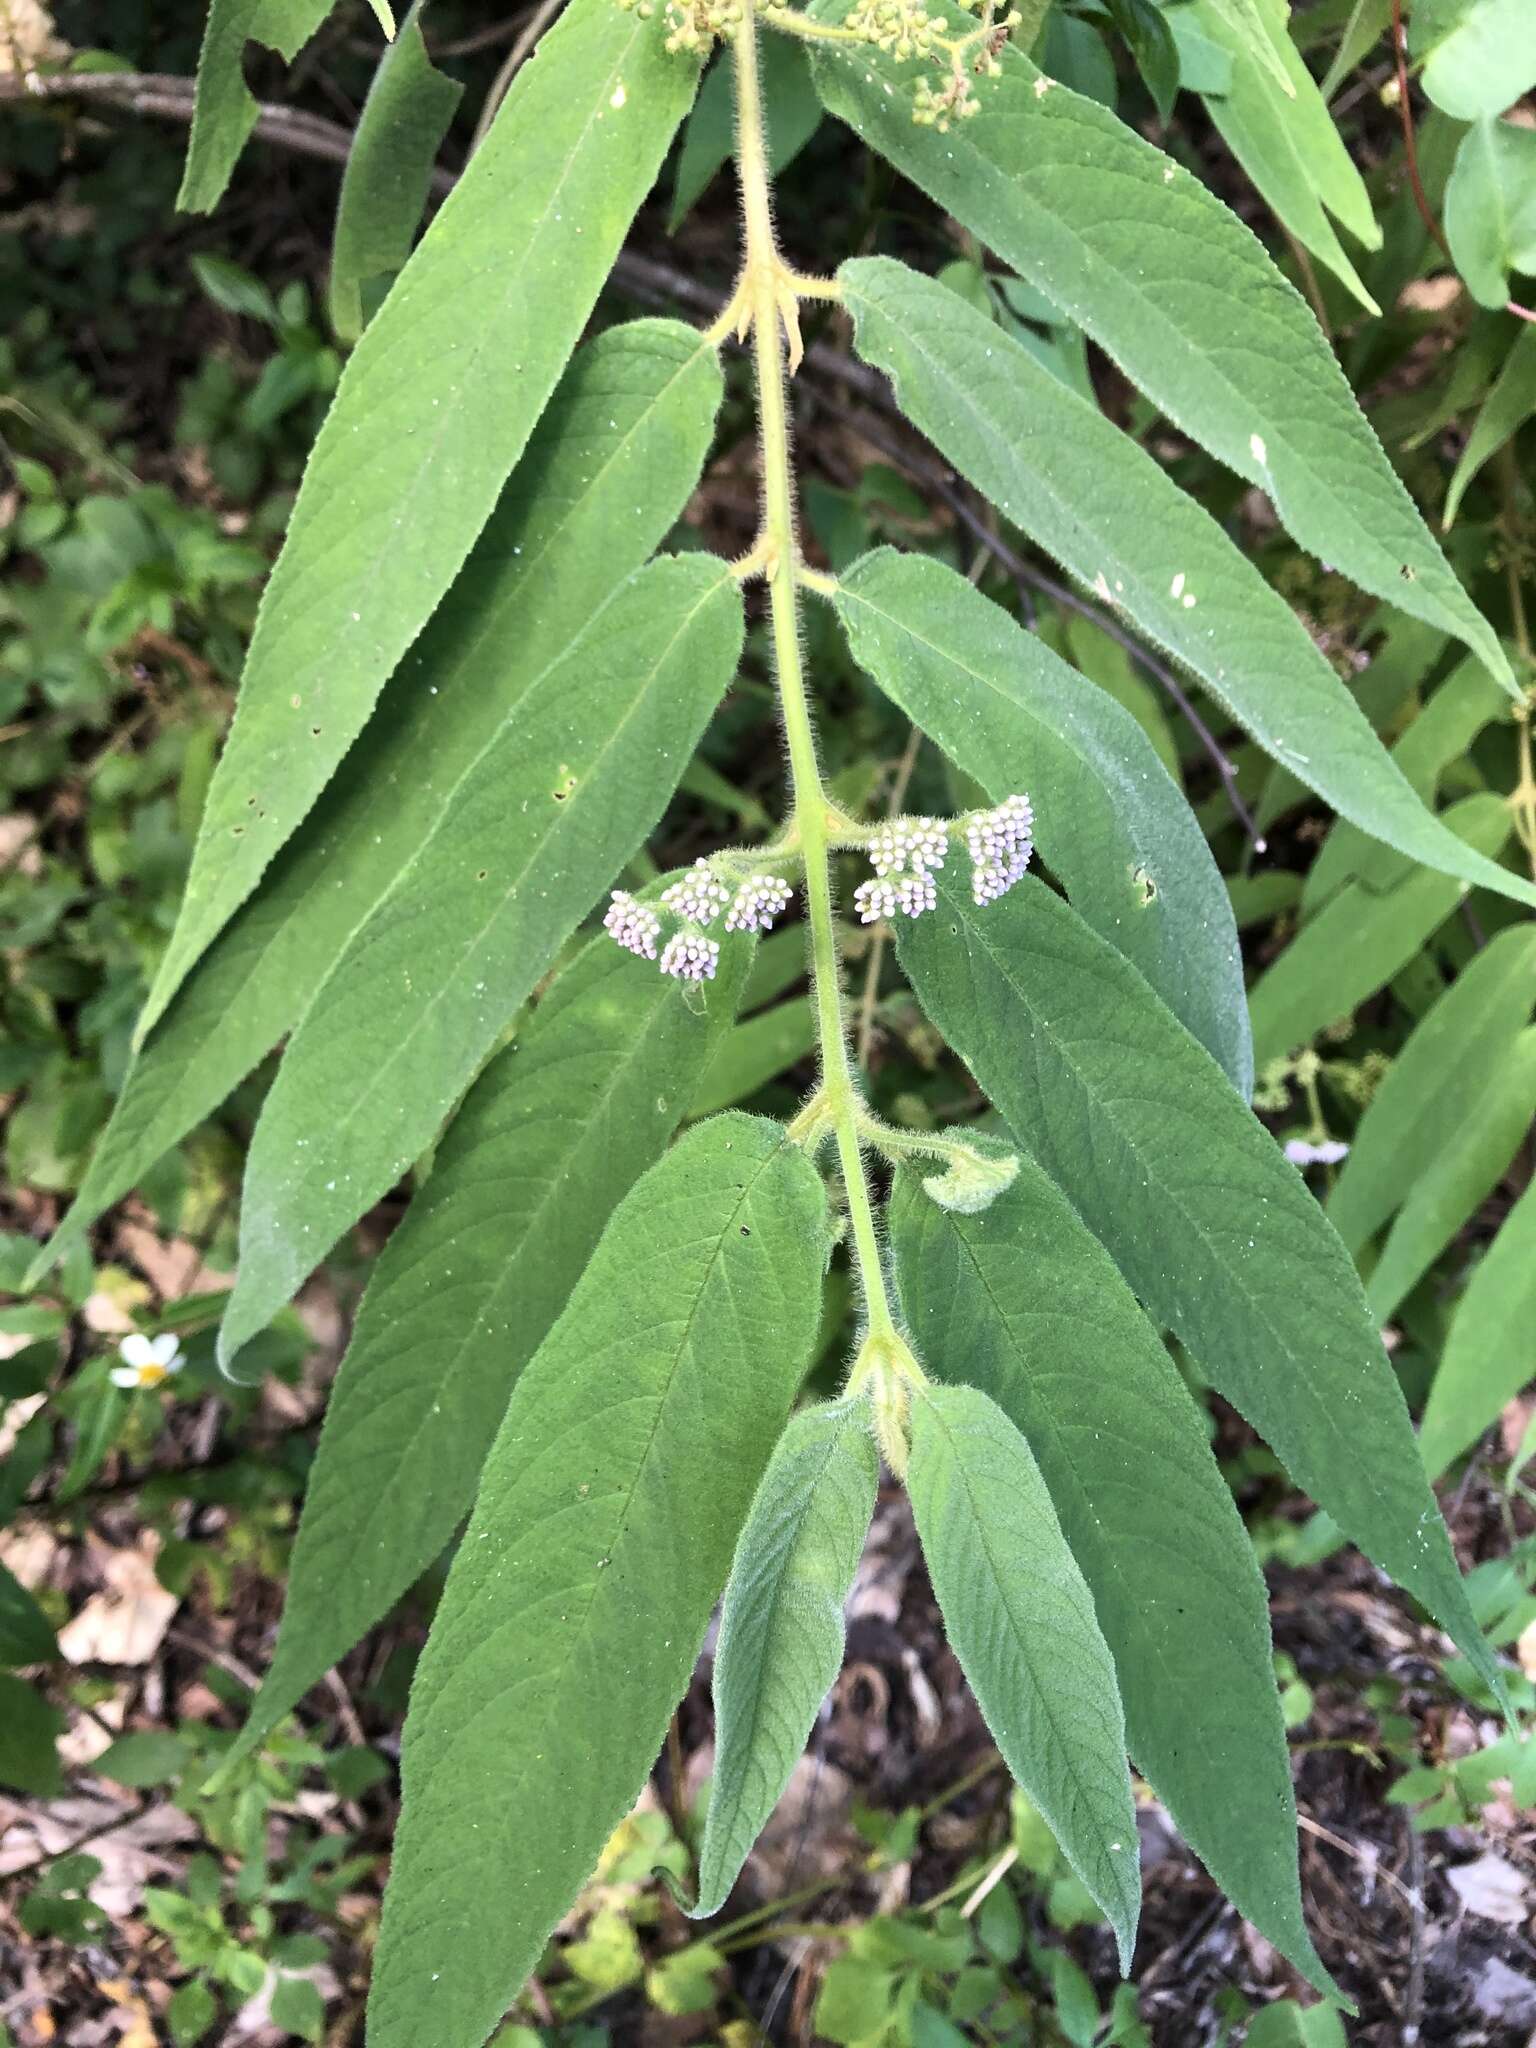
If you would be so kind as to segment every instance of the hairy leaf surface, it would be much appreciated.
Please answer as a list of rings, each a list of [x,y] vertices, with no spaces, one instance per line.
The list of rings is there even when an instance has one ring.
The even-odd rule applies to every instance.
[[[514,83],[487,136],[351,357],[307,467],[282,553],[265,592],[244,672],[235,720],[210,789],[180,916],[139,1026],[141,1038],[161,1014],[189,970],[305,816],[371,713],[382,687],[458,572],[553,389],[695,87],[696,67],[663,51],[661,23],[621,12],[608,0],[573,0]]]
[[[866,1403],[857,1401],[810,1407],[792,1419],[765,1472],[739,1542],[726,1589],[713,1680],[716,1721],[716,1763],[699,1863],[699,1893],[692,1917],[706,1917],[722,1907],[751,1848],[784,1791],[823,1701],[839,1673],[844,1645],[843,1607],[857,1569],[876,1500],[879,1467]]]
[[[651,963],[622,951],[604,935],[590,942],[539,1004],[528,1027],[487,1066],[447,1131],[428,1179],[377,1261],[330,1399],[315,1464],[309,1476],[276,1653],[236,1751],[251,1747],[433,1562],[470,1506],[479,1472],[518,1375],[553,1326],[617,1202],[660,1155],[730,1017],[751,949],[744,937],[725,941],[720,973],[695,1005]]]
[[[1199,1046],[1127,963],[1042,884],[1027,877],[1003,900],[978,912],[958,878],[945,873],[938,910],[905,930],[900,952],[921,1002],[1011,1126],[1065,1192],[1155,1319],[1176,1331],[1215,1387],[1259,1428],[1299,1483],[1347,1534],[1421,1600],[1486,1674],[1493,1671],[1424,1476],[1404,1401],[1348,1256],[1302,1181]]]
[[[1051,81],[1018,51],[1003,49],[1001,77],[985,83],[978,114],[942,134],[911,122],[910,89],[919,69],[864,47],[818,49],[813,63],[824,102],[836,114],[1087,331],[1168,416],[1243,478],[1269,492],[1281,520],[1302,545],[1368,590],[1460,636],[1513,693],[1513,679],[1497,640],[1455,578],[1363,416],[1336,358],[1310,312],[1248,229],[1191,174],[1097,104]],[[818,16],[840,20],[846,0],[819,0]]]
[[[887,258],[849,261],[839,273],[855,324],[858,353],[890,375],[903,411],[1004,514],[1186,664],[1267,752],[1364,829],[1427,864],[1536,904],[1536,888],[1470,849],[1426,810],[1391,762],[1372,727],[1295,616],[1200,504],[1177,487],[1155,461],[1092,406],[1050,376],[1030,353],[935,282]]]
[[[944,563],[882,549],[864,557],[841,577],[834,601],[856,660],[912,720],[995,799],[1027,789],[1033,798],[1040,849],[1086,921],[1131,959],[1247,1098],[1253,1080],[1240,952],[1229,901],[1204,836],[1136,721],[1101,691],[1085,690],[1078,675]]]
[[[732,578],[712,556],[660,560],[632,578],[527,692],[455,786],[439,824],[344,950],[289,1046],[251,1145],[243,1196],[240,1274],[220,1336],[226,1358],[269,1319],[338,1236],[420,1154],[565,937],[655,824],[735,668],[742,638],[742,602]]]
[[[1085,1577],[1118,1673],[1130,1751],[1185,1835],[1236,1905],[1322,1989],[1330,1985],[1302,1920],[1289,1759],[1273,1668],[1265,1589],[1248,1538],[1209,1445],[1204,1422],[1167,1352],[1104,1250],[1039,1165],[1025,1158],[1013,1183],[982,1213],[967,1216],[943,1209],[923,1193],[916,1175],[900,1175],[890,1203],[893,1249],[904,1311],[925,1370],[982,1389],[1022,1433],[1040,1466],[1068,1544]]]
[[[1114,1664],[1095,1615],[1093,1599],[1066,1540],[1031,1449],[1003,1411],[986,1394],[968,1385],[930,1385],[912,1396],[908,1493],[947,1636],[1009,1770],[1044,1815],[1066,1856],[1112,1924],[1124,1973],[1130,1969],[1140,1902],[1138,1838],[1126,1756],[1125,1728]]]
[[[827,1238],[825,1196],[815,1170],[775,1125],[733,1114],[696,1127],[632,1189],[615,1214],[567,1309],[518,1383],[485,1468],[475,1508],[415,1680],[402,1757],[404,1801],[372,1989],[372,2048],[477,2048],[538,1959],[542,1944],[641,1788],[688,1678],[758,1481],[780,1432],[814,1340]]]
[[[718,360],[692,329],[671,321],[643,320],[609,331],[574,357],[473,552],[421,639],[398,669],[337,780],[208,953],[136,1059],[69,1215],[40,1266],[54,1259],[237,1085],[298,1020],[348,939],[436,827],[461,776],[544,668],[566,650],[609,596],[665,536],[695,487],[711,437],[722,384]]]
[[[1536,1183],[1532,1183],[1511,1211],[1476,1269],[1453,1319],[1444,1354],[1423,1414],[1420,1442],[1427,1473],[1435,1478],[1479,1437],[1536,1373]]]

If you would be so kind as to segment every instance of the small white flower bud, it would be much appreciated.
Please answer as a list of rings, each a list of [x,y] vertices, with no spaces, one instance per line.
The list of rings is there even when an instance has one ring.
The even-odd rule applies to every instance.
[[[697,982],[715,977],[720,951],[719,943],[698,933],[683,931],[673,936],[662,951],[659,964],[661,972],[681,980]]]
[[[743,883],[736,893],[726,917],[726,930],[768,932],[787,906],[792,892],[789,884],[778,876],[753,877]]]
[[[703,925],[709,925],[730,899],[730,891],[716,879],[707,860],[699,858],[687,876],[664,891],[661,900],[664,905],[686,922]]]
[[[640,957],[655,959],[657,942],[660,932],[660,921],[656,913],[648,907],[637,902],[628,891],[613,891],[611,904],[604,920],[604,928],[619,945]]]

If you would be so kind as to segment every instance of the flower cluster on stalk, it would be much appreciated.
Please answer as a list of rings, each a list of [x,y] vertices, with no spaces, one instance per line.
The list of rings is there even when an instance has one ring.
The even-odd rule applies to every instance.
[[[946,864],[951,826],[944,821],[920,817],[899,819],[874,831],[865,848],[875,874],[855,889],[854,900],[861,922],[868,924],[900,915],[916,917],[935,907],[937,898],[933,875]],[[1033,810],[1027,795],[1011,795],[993,808],[969,814],[953,823],[963,835],[971,863],[972,898],[978,908],[996,900],[1014,886],[1028,868],[1033,848]]]
[[[643,958],[657,960],[660,972],[681,980],[697,982],[715,978],[721,945],[705,931],[724,913],[725,930],[768,932],[787,906],[792,892],[788,883],[774,875],[752,876],[733,888],[722,881],[707,859],[699,858],[688,873],[661,893],[660,906],[678,926],[662,945],[663,915],[625,890],[614,890],[603,928],[619,945]]]

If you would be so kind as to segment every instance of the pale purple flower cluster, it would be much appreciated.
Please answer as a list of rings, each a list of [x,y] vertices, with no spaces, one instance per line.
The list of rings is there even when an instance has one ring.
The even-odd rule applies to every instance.
[[[661,929],[660,920],[655,911],[640,903],[627,891],[620,890],[613,893],[610,907],[604,919],[604,928],[619,945],[638,956],[654,960],[657,956],[657,942]]]
[[[910,870],[920,874],[943,867],[948,849],[948,827],[941,821],[925,817],[898,818],[876,829],[870,837],[867,847],[868,858],[876,876],[886,877]]]
[[[684,930],[674,935],[662,951],[659,964],[661,972],[683,980],[698,981],[714,978],[718,965],[720,948],[717,942],[698,933]]]
[[[787,906],[792,892],[788,883],[775,875],[750,878],[738,890],[726,918],[726,930],[768,932]]]
[[[730,891],[716,879],[707,861],[700,857],[686,876],[663,892],[661,899],[663,905],[687,923],[709,925],[730,899]]]
[[[974,814],[966,823],[966,838],[972,864],[973,902],[981,907],[1001,897],[1025,874],[1033,851],[1033,810],[1027,795],[1010,795],[990,811]]]
[[[914,872],[881,877],[864,882],[854,890],[854,903],[862,923],[869,924],[901,914],[914,917],[934,908],[937,900],[935,885],[929,872]]]

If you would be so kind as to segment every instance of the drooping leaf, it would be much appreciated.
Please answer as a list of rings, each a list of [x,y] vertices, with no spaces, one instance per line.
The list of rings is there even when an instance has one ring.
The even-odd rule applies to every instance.
[[[642,565],[677,517],[700,476],[722,388],[718,359],[693,330],[672,321],[642,320],[608,331],[574,357],[483,534],[421,640],[407,655],[336,781],[198,967],[135,1061],[70,1213],[34,1272],[50,1264],[225,1096],[296,1023],[345,944],[440,820],[458,780],[544,668],[563,653],[623,580]]]
[[[1494,1241],[1478,1265],[1453,1319],[1443,1358],[1424,1410],[1420,1439],[1426,1471],[1434,1479],[1481,1434],[1536,1373],[1536,1186],[1534,1182],[1511,1210]]]
[[[376,2048],[476,2048],[537,1961],[542,1944],[641,1788],[689,1675],[755,1489],[784,1421],[815,1336],[827,1235],[825,1199],[817,1174],[777,1126],[733,1114],[696,1127],[633,1188],[614,1215],[566,1310],[515,1388],[415,1681],[402,1755],[404,1799],[373,1982],[369,2038]]]
[[[1445,193],[1444,227],[1453,257],[1474,298],[1486,307],[1503,308],[1510,300],[1510,273],[1536,273],[1536,133],[1516,124],[1489,117],[1474,124],[1461,141]]]
[[[1465,1124],[1490,1075],[1506,1065],[1536,1003],[1536,930],[1527,924],[1494,935],[1412,1032],[1366,1109],[1347,1160],[1326,1204],[1329,1218],[1349,1251],[1358,1252],[1416,1187]]]
[[[331,12],[335,0],[211,0],[197,71],[195,108],[184,172],[177,203],[182,210],[208,212],[218,203],[259,114],[259,104],[243,81],[247,42],[263,43],[290,63]]]
[[[791,164],[815,132],[823,117],[803,46],[789,36],[768,34],[760,39],[759,58],[763,101],[767,114],[769,169],[775,178]],[[668,226],[674,234],[718,170],[731,158],[735,143],[735,107],[731,65],[723,56],[707,73],[684,131],[678,158]]]
[[[999,1405],[1033,1450],[1115,1661],[1131,1755],[1233,1902],[1321,1989],[1330,1986],[1302,1921],[1289,1758],[1274,1678],[1265,1590],[1248,1540],[1194,1404],[1166,1351],[1108,1256],[1039,1166],[1025,1158],[1012,1185],[979,1215],[954,1215],[927,1198],[914,1175],[900,1175],[891,1204],[892,1240],[903,1310],[926,1371],[978,1387]]]
[[[1259,1066],[1307,1044],[1329,1024],[1346,1017],[1407,965],[1468,893],[1467,884],[1432,870],[1410,868],[1386,889],[1365,878],[1349,880],[1297,934],[1260,977],[1250,994],[1255,1060]],[[1497,853],[1511,834],[1511,815],[1504,798],[1480,791],[1445,813],[1447,826],[1485,856]]]
[[[655,968],[599,936],[560,975],[514,1042],[488,1065],[448,1130],[430,1176],[378,1259],[329,1403],[316,1461],[310,1474],[275,1655],[234,1756],[253,1746],[431,1564],[469,1508],[482,1464],[518,1375],[553,1326],[617,1202],[661,1153],[732,1013],[751,946],[740,936],[724,942],[720,974],[696,1005]]]
[[[1140,1903],[1138,1840],[1126,1755],[1125,1728],[1114,1664],[1097,1622],[1091,1594],[1064,1536],[1031,1449],[1003,1411],[985,1393],[967,1385],[929,1385],[912,1396],[908,1493],[946,1634],[1009,1770],[1046,1818],[1067,1858],[1112,1924],[1123,1971],[1129,1974]]]
[[[1348,1256],[1302,1181],[1200,1047],[1128,964],[1043,885],[1027,877],[999,902],[977,911],[956,879],[943,875],[938,911],[906,927],[899,948],[920,1001],[1021,1140],[1062,1188],[1155,1319],[1176,1331],[1214,1386],[1263,1433],[1296,1480],[1349,1536],[1423,1602],[1488,1677],[1494,1673],[1423,1474],[1405,1405]]]
[[[1536,1027],[1523,1032],[1498,1067],[1482,1075],[1482,1084],[1464,1117],[1425,1172],[1409,1190],[1367,1282],[1367,1300],[1378,1321],[1387,1321],[1505,1174],[1536,1119]]]
[[[1177,487],[1146,452],[1048,373],[1024,350],[933,282],[888,259],[856,259],[839,270],[860,355],[890,374],[903,410],[1002,512],[1187,665],[1268,753],[1363,828],[1424,863],[1536,904],[1536,888],[1471,850],[1426,810],[1400,777],[1356,703],[1288,607],[1200,505]]]
[[[787,1068],[810,1054],[816,1045],[816,1021],[810,1000],[801,996],[745,1019],[724,1036],[700,1080],[689,1113],[696,1119],[746,1100]]]
[[[707,1917],[722,1907],[749,1852],[783,1792],[824,1699],[837,1676],[844,1648],[843,1607],[858,1566],[876,1498],[879,1469],[866,1403],[844,1402],[805,1409],[792,1420],[768,1465],[737,1547],[725,1595],[713,1679],[716,1720],[716,1763],[699,1862],[699,1889],[693,1917]]]
[[[979,90],[980,112],[942,134],[912,123],[910,93],[920,68],[861,47],[826,46],[812,60],[818,86],[830,109],[1084,328],[1171,419],[1247,481],[1269,492],[1280,518],[1300,544],[1361,586],[1463,638],[1513,694],[1513,678],[1495,637],[1459,585],[1361,413],[1337,361],[1303,300],[1286,284],[1255,237],[1189,173],[1095,103],[1049,80],[1018,52],[1004,49],[1001,76]],[[1212,304],[1243,308],[1243,346],[1232,347],[1230,321],[1212,318]],[[840,20],[846,0],[818,0],[817,16]]]
[[[420,1154],[566,936],[657,821],[718,700],[734,676],[743,630],[740,592],[715,557],[694,556],[659,560],[632,578],[521,698],[458,781],[433,832],[346,945],[291,1042],[251,1143],[242,1202],[240,1268],[219,1340],[225,1360],[269,1320],[331,1244]]]
[[[1190,19],[1231,59],[1232,81],[1224,95],[1207,94],[1204,102],[1215,126],[1272,211],[1290,233],[1337,276],[1369,313],[1380,313],[1332,225],[1330,213],[1368,250],[1381,246],[1381,236],[1364,183],[1287,28],[1289,7],[1260,0],[1258,31],[1223,17],[1224,0],[1192,0],[1169,13],[1176,31],[1180,21]],[[1278,89],[1272,66],[1277,63],[1287,83]]]
[[[1459,121],[1473,121],[1502,113],[1536,82],[1536,18],[1523,0],[1417,0],[1408,15],[1409,50],[1422,67],[1420,84],[1436,106]]]
[[[1506,445],[1536,411],[1536,326],[1521,322],[1520,331],[1508,353],[1498,377],[1479,410],[1448,487],[1443,524],[1449,528],[1456,520],[1465,492],[1485,464]]]
[[[1088,691],[1062,662],[957,574],[931,558],[878,550],[842,575],[834,601],[856,659],[900,708],[995,799],[1026,789],[1032,796],[1040,849],[1084,918],[1133,962],[1219,1062],[1246,1100],[1253,1080],[1240,956],[1229,903],[1204,836],[1134,720],[1100,692]]]
[[[398,36],[388,46],[376,72],[355,131],[342,181],[332,248],[329,300],[331,322],[341,339],[355,343],[367,321],[370,306],[405,263],[426,204],[436,157],[463,92],[462,85],[431,65],[420,23],[426,0],[415,0]]]
[[[143,1038],[195,963],[305,816],[372,711],[382,687],[458,572],[555,385],[692,94],[697,66],[662,48],[662,23],[617,10],[610,0],[573,0],[510,89],[488,135],[350,359],[312,455],[251,641],[234,723],[210,788],[180,916],[139,1025]],[[580,204],[582,234],[571,233],[570,214]]]

